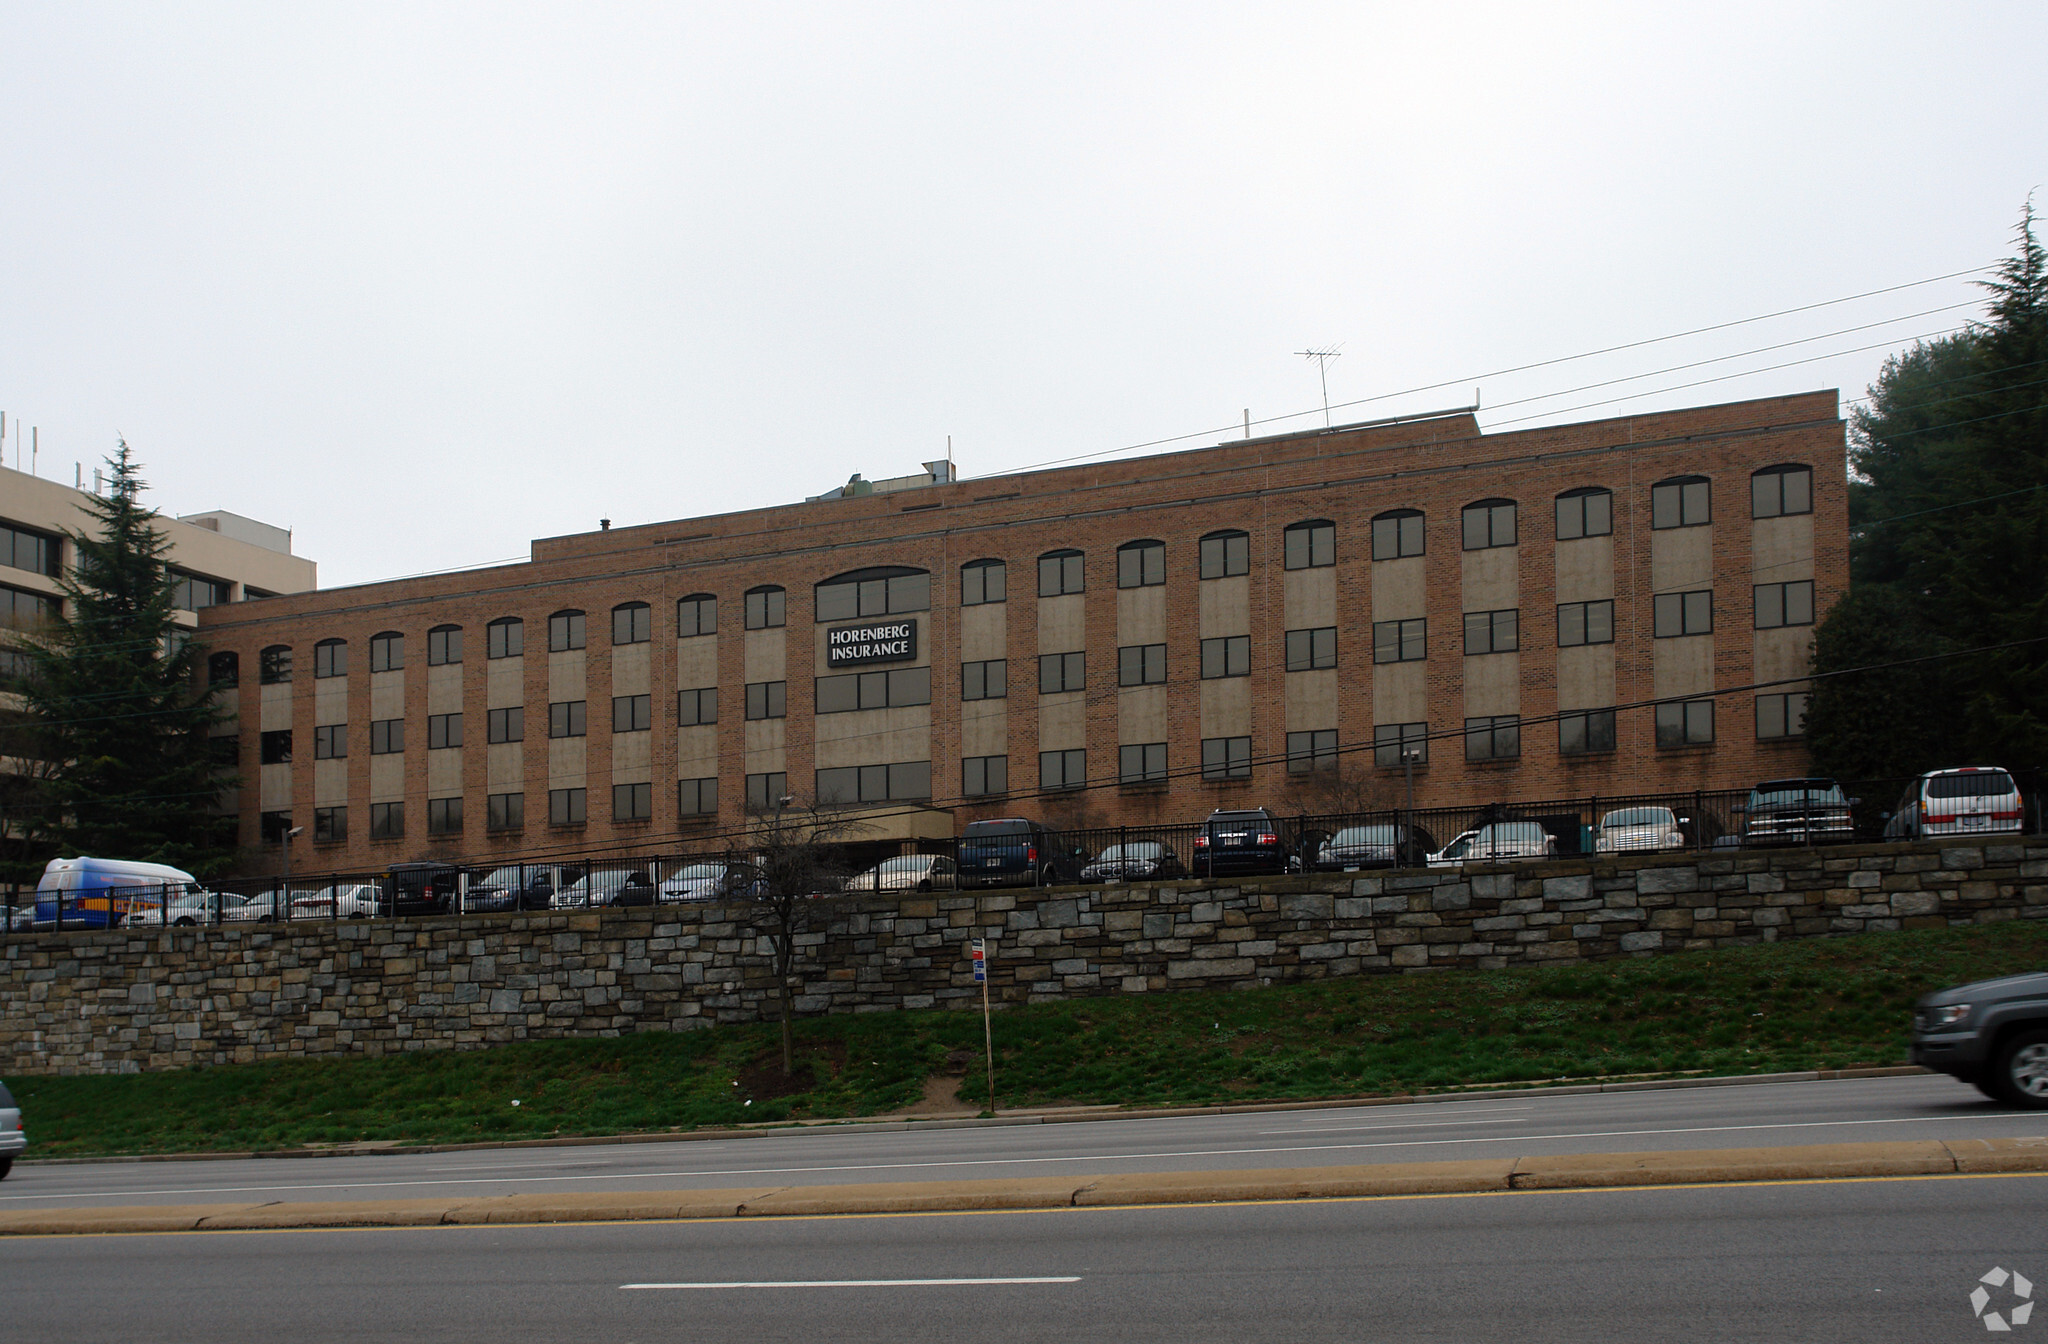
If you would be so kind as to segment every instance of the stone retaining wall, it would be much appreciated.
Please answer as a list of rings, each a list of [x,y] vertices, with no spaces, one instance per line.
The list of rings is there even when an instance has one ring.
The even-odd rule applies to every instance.
[[[2048,917],[2048,838],[1992,845],[1932,844],[1568,861],[1494,869],[1100,888],[999,891],[826,901],[803,945],[801,1010],[807,1014],[961,1006],[977,1001],[965,940],[988,939],[993,996],[1006,1003],[1187,988],[1229,988],[1407,970],[1567,962],[1816,936]],[[681,906],[645,910],[184,930],[16,935],[0,947],[0,1074],[127,1072],[298,1056],[478,1047],[518,1039],[684,1029],[774,1016],[773,979],[757,937],[730,906]]]

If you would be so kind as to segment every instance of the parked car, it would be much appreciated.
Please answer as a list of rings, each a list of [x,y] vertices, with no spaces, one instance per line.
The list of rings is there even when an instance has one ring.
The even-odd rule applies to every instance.
[[[10,1171],[15,1159],[27,1146],[23,1121],[18,1104],[3,1082],[0,1082],[0,1179],[4,1179]]]
[[[1677,815],[1672,808],[1660,806],[1638,806],[1619,809],[1602,814],[1595,829],[1594,846],[1596,854],[1686,848],[1687,841],[1682,829],[1689,819]]]
[[[1312,866],[1317,871],[1356,871],[1373,868],[1423,866],[1438,843],[1426,830],[1396,824],[1381,823],[1342,828],[1319,846]]]
[[[200,890],[185,894],[165,905],[132,910],[123,920],[123,927],[187,927],[243,922],[252,917],[243,913],[248,899],[238,895]]]
[[[378,887],[369,883],[341,883],[294,895],[290,906],[290,917],[295,920],[308,919],[345,919],[374,917],[377,909]]]
[[[454,913],[456,896],[461,880],[461,871],[453,865],[429,862],[410,862],[392,865],[379,885],[376,913],[381,917]]]
[[[35,913],[33,905],[11,907],[8,917],[8,928],[10,932],[26,932],[34,929]]]
[[[1762,782],[1750,791],[1747,801],[1734,809],[1743,816],[1743,845],[1815,844],[1852,842],[1855,831],[1851,810],[1858,800],[1846,797],[1835,780],[1824,778],[1796,778]]]
[[[849,878],[843,889],[849,892],[863,892],[952,889],[957,886],[957,871],[954,860],[944,855],[918,854],[896,856]]]
[[[2011,774],[1998,767],[1961,767],[1928,771],[1910,782],[1894,812],[1888,814],[1883,836],[1892,839],[1921,839],[1944,836],[2021,832],[2025,805]]]
[[[1461,834],[1440,851],[1427,857],[1429,867],[1454,867],[1464,863],[1533,860],[1556,856],[1556,839],[1538,823],[1531,821],[1501,821],[1487,824]]]
[[[1280,874],[1299,870],[1300,858],[1295,854],[1291,829],[1265,808],[1217,809],[1207,818],[1193,839],[1192,872],[1197,877],[1249,874]]]
[[[657,892],[646,872],[640,869],[604,869],[589,874],[555,893],[551,909],[654,905]]]
[[[1032,819],[1003,818],[970,822],[963,828],[958,844],[958,884],[963,887],[1014,885],[1053,885],[1063,882],[1078,882],[1086,856],[1060,833]]]
[[[469,912],[495,912],[519,910],[545,910],[551,908],[555,894],[583,877],[586,871],[583,865],[515,864],[503,866],[471,878],[465,892],[463,908]]]
[[[759,865],[751,860],[693,862],[679,868],[660,884],[657,897],[662,903],[732,900],[765,892],[766,877]]]
[[[1950,987],[1924,996],[1915,1004],[1911,1060],[1924,1067],[1943,1072],[1973,1085],[1993,1099],[2029,1109],[2048,1109],[2048,972],[2038,972]]]
[[[289,894],[279,889],[269,889],[243,899],[242,904],[228,917],[236,920],[261,923],[277,922],[282,918],[290,918],[298,896],[305,893]]]
[[[1080,870],[1079,880],[1085,883],[1102,883],[1135,880],[1175,880],[1187,876],[1186,867],[1170,845],[1156,839],[1124,842],[1106,847]]]

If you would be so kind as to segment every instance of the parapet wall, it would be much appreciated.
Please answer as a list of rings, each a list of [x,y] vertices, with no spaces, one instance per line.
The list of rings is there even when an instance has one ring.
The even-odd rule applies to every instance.
[[[978,1001],[965,943],[987,939],[993,997],[1004,1003],[1201,988],[1235,988],[1369,973],[1583,961],[1795,938],[2048,917],[2048,837],[1995,845],[1929,844],[1569,861],[1491,869],[1097,888],[999,891],[823,901],[802,944],[800,1010],[806,1014],[956,1006]],[[292,1057],[484,1046],[521,1039],[684,1029],[773,1017],[776,997],[764,946],[733,906],[694,905],[584,913],[14,936],[0,948],[0,1074],[126,1072]]]

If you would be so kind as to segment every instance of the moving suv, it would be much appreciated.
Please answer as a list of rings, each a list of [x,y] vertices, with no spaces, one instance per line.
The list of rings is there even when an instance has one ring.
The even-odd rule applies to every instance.
[[[1911,1060],[1924,1067],[1946,1073],[1972,1085],[1995,1100],[2030,1109],[2048,1109],[2048,973],[2039,972],[1952,987],[1925,995],[1915,1004]]]
[[[1206,877],[1238,874],[1285,874],[1299,865],[1294,857],[1291,832],[1267,809],[1215,810],[1193,838],[1192,875]]]

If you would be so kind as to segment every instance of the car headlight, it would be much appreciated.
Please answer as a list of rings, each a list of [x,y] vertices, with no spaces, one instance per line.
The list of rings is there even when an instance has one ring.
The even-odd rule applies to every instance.
[[[1966,1004],[1954,1004],[1933,1007],[1923,1010],[1920,1018],[1924,1029],[1937,1029],[1965,1021],[1971,1013],[1972,1005]]]

